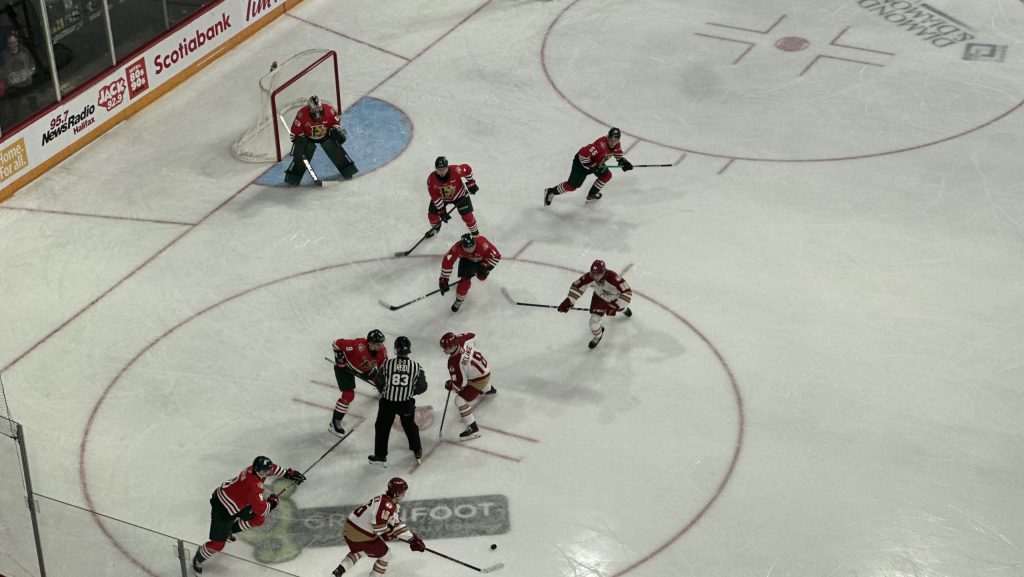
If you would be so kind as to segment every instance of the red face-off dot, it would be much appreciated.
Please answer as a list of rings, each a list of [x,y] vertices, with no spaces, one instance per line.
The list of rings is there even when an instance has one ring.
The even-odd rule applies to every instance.
[[[809,46],[809,41],[801,37],[790,36],[782,38],[775,42],[775,47],[782,51],[793,52],[804,50]]]

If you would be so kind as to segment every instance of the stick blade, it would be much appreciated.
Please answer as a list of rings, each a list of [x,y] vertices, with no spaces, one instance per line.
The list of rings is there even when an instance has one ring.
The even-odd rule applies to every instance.
[[[391,310],[396,310],[396,307],[393,306],[388,303],[382,299],[378,300],[378,302],[380,305]]]
[[[507,288],[507,287],[502,286],[501,289],[502,294],[503,294],[510,303],[515,305],[517,303],[513,298]]]
[[[404,257],[411,253],[408,251],[400,251],[393,253],[394,258],[395,257]]]
[[[497,563],[497,564],[484,568],[479,571],[482,573],[489,573],[497,571],[504,568],[504,563]]]

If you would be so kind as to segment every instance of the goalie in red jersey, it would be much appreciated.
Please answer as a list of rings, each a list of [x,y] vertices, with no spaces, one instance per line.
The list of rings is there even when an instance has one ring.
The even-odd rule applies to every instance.
[[[376,329],[369,332],[366,338],[348,339],[338,339],[332,344],[335,355],[335,376],[341,395],[337,401],[329,428],[330,432],[340,437],[345,437],[345,431],[341,423],[355,395],[355,378],[359,378],[372,384],[379,367],[388,359],[384,333]]]
[[[400,517],[400,503],[404,498],[408,490],[408,483],[401,478],[395,477],[389,480],[386,493],[377,496],[354,510],[347,518],[344,529],[344,536],[349,552],[331,574],[335,577],[340,577],[353,567],[362,557],[370,557],[376,559],[371,574],[376,577],[384,576],[392,554],[385,541],[399,540],[407,543],[412,551],[421,552],[427,550],[423,540],[409,529]]]
[[[268,513],[274,510],[278,504],[278,498],[275,494],[263,499],[264,480],[269,476],[282,476],[297,485],[306,480],[302,473],[290,468],[285,469],[275,464],[266,456],[257,456],[252,464],[235,477],[224,482],[214,492],[210,500],[211,506],[211,521],[208,542],[198,548],[192,562],[193,569],[197,575],[203,572],[202,564],[224,548],[227,541],[236,541],[235,534],[264,524]]]
[[[606,268],[604,261],[595,259],[592,264],[589,272],[584,274],[570,285],[568,296],[557,307],[559,312],[567,313],[592,283],[594,290],[590,306],[590,327],[593,337],[589,344],[589,349],[594,349],[602,339],[604,330],[602,326],[602,320],[605,315],[612,316],[621,311],[627,317],[632,317],[632,312],[629,307],[632,297],[632,292],[628,283],[617,273]]]
[[[484,281],[501,259],[501,254],[491,242],[483,236],[476,236],[471,233],[466,233],[450,249],[443,259],[439,285],[440,292],[443,296],[450,289],[449,280],[458,259],[458,275],[460,279],[456,287],[456,299],[450,309],[454,312],[458,312],[470,289],[474,275],[479,280]]]
[[[306,163],[312,160],[318,143],[322,148],[344,179],[350,179],[358,172],[358,168],[342,146],[347,139],[347,133],[341,126],[341,119],[339,114],[330,104],[321,102],[318,96],[314,95],[309,98],[307,105],[298,111],[290,129],[290,137],[292,141],[292,161],[285,173],[285,183],[298,186],[306,169]]]
[[[479,190],[469,164],[458,164],[450,165],[446,157],[440,156],[435,159],[435,170],[427,177],[427,186],[430,199],[427,216],[432,228],[427,233],[427,238],[431,237],[440,229],[442,222],[447,223],[450,219],[447,208],[450,203],[455,206],[470,232],[475,235],[479,234],[470,197]]]
[[[571,170],[569,178],[557,186],[545,189],[544,205],[550,205],[555,196],[573,191],[582,186],[584,181],[588,175],[592,174],[597,177],[588,194],[587,203],[598,201],[602,196],[601,189],[613,178],[610,169],[606,167],[605,163],[609,157],[614,157],[624,172],[634,169],[632,165],[624,156],[620,145],[621,133],[620,129],[612,127],[606,136],[601,137],[592,143],[584,145],[573,158]]]

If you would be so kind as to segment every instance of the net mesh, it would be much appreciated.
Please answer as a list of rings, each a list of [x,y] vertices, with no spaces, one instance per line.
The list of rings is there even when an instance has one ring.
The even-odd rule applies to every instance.
[[[248,162],[274,162],[281,159],[281,150],[288,150],[288,128],[276,117],[281,116],[289,126],[295,112],[315,93],[322,101],[339,110],[337,59],[334,51],[323,49],[312,49],[297,54],[273,68],[259,80],[261,103],[254,124],[232,143],[231,152],[237,159]]]

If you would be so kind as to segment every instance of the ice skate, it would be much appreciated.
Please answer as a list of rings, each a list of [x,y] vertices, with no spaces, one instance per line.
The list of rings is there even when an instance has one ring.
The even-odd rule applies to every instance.
[[[495,395],[497,392],[496,388],[492,385],[484,394],[485,396],[488,395]]]
[[[379,457],[375,455],[368,455],[368,463],[374,465],[379,466],[380,468],[387,469],[387,461],[386,457]]]
[[[422,450],[416,450],[414,451],[413,451],[415,459],[416,459],[418,463],[422,463]]]
[[[340,577],[345,573],[345,569],[342,565],[338,565],[332,572],[333,577]]]
[[[198,549],[192,561],[192,568],[194,572],[198,575],[202,574],[203,570],[201,561],[199,559],[199,552]]]
[[[451,310],[453,313],[458,312],[464,301],[463,299],[456,299],[451,307]]]
[[[341,420],[332,420],[328,430],[335,435],[339,437],[345,437],[345,431],[341,424]]]
[[[546,207],[547,206],[551,205],[553,199],[557,193],[555,188],[546,188],[545,191],[544,203]]]
[[[602,328],[598,334],[589,342],[589,348],[592,349],[596,348],[600,342],[603,336],[604,329]]]
[[[586,203],[594,203],[602,198],[602,193],[595,191],[591,191],[586,198]]]
[[[459,435],[460,441],[464,441],[477,438],[481,436],[477,423],[474,422],[470,425]]]
[[[633,314],[630,308],[627,307],[623,312],[626,317],[632,317]]]

